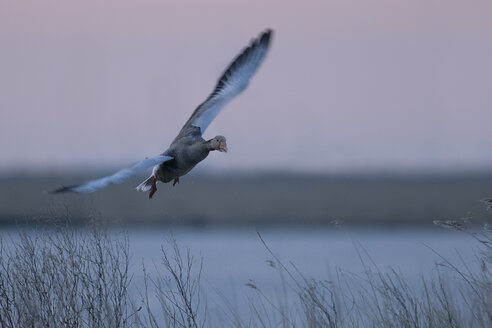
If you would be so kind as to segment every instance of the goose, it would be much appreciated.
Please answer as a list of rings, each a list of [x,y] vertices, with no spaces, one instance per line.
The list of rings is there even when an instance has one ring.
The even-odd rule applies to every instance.
[[[197,107],[171,144],[168,149],[158,156],[147,158],[128,168],[123,169],[111,175],[76,185],[64,186],[53,191],[55,194],[68,192],[79,193],[91,193],[104,188],[112,184],[122,183],[134,175],[153,166],[152,173],[148,178],[136,187],[136,189],[145,192],[149,191],[149,200],[157,190],[156,182],[167,183],[173,180],[173,186],[180,182],[180,177],[185,175],[193,169],[197,164],[205,159],[211,151],[227,152],[227,142],[224,136],[219,135],[206,141],[202,136],[206,129],[226,104],[245,89],[248,85],[250,80],[264,60],[269,49],[273,32],[270,28],[263,32],[236,56],[219,79],[213,91],[206,100]]]

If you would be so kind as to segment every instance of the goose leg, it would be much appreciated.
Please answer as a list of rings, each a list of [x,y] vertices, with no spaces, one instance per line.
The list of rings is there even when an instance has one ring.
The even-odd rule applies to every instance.
[[[179,184],[179,180],[180,182],[179,177],[178,177],[176,178],[175,178],[173,182],[173,186],[176,186],[174,185]]]
[[[149,199],[151,199],[153,195],[157,190],[156,183],[157,180],[154,176],[152,179],[152,184],[149,195]]]

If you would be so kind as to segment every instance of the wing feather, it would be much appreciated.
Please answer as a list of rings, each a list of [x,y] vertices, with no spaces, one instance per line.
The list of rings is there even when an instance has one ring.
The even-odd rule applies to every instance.
[[[222,75],[218,81],[215,88],[209,97],[200,105],[195,110],[180,132],[176,140],[194,129],[192,127],[199,127],[202,134],[224,106],[232,99],[243,91],[248,85],[250,80],[257,70],[266,56],[270,43],[271,38],[273,33],[272,30],[267,30],[258,38],[253,40],[250,45],[246,48],[235,58]]]
[[[147,158],[137,163],[131,167],[123,169],[109,176],[89,181],[85,183],[77,185],[69,186],[65,186],[55,190],[51,193],[62,193],[66,192],[85,193],[91,193],[106,187],[112,184],[117,184],[121,183],[125,181],[132,176],[145,169],[150,167],[167,161],[174,158],[170,156],[161,155],[150,158]]]

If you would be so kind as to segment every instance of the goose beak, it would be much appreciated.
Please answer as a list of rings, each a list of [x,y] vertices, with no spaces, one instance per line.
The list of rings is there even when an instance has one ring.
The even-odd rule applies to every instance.
[[[220,142],[219,145],[218,150],[221,152],[226,152],[228,151],[227,146],[225,142]]]

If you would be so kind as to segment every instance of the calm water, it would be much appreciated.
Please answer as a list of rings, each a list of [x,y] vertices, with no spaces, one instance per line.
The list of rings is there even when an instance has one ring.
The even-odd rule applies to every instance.
[[[301,228],[259,229],[263,238],[274,253],[285,263],[292,262],[309,277],[322,278],[330,268],[341,268],[356,272],[362,269],[357,250],[366,251],[381,270],[388,266],[399,268],[410,276],[425,272],[433,267],[438,257],[429,247],[448,259],[459,260],[457,252],[465,258],[469,258],[477,244],[472,238],[464,233],[439,229],[421,229],[409,228],[387,229],[349,229],[323,228],[317,229]],[[268,278],[271,272],[271,268],[266,261],[273,259],[261,242],[255,228],[229,229],[172,229],[158,228],[151,230],[138,229],[129,231],[133,259],[144,259],[146,263],[159,262],[161,245],[167,245],[166,241],[172,235],[182,248],[189,248],[194,256],[203,259],[203,275],[212,282],[230,281],[240,283],[249,278]]]
[[[435,271],[435,263],[440,259],[434,251],[461,267],[464,261],[469,264],[471,269],[479,269],[475,262],[474,252],[479,244],[465,233],[436,228],[430,229],[402,228],[389,229],[371,228],[261,228],[260,232],[263,238],[273,252],[293,272],[292,263],[305,277],[328,281],[333,275],[334,269],[342,269],[358,275],[364,271],[359,254],[366,252],[382,272],[388,271],[389,267],[396,269],[406,277],[410,285],[418,289],[422,274],[429,275]],[[270,266],[267,261],[274,260],[260,240],[255,228],[234,228],[206,229],[153,227],[153,229],[129,229],[131,260],[131,271],[133,276],[132,294],[137,301],[143,290],[143,279],[142,262],[152,278],[159,273],[166,275],[161,258],[161,246],[166,247],[169,238],[173,235],[182,250],[188,249],[197,260],[203,259],[202,283],[203,294],[207,296],[208,310],[223,309],[225,302],[232,304],[239,313],[247,317],[249,309],[248,298],[257,296],[256,291],[244,285],[251,281],[273,300],[282,286],[278,271]],[[15,230],[4,230],[0,232],[1,237],[17,235]],[[160,306],[155,300],[151,307],[158,312]],[[362,255],[363,260],[369,265],[368,255]]]
[[[333,269],[339,268],[355,273],[360,273],[364,270],[358,252],[367,252],[381,271],[388,271],[389,266],[402,272],[408,280],[410,285],[418,288],[422,273],[429,276],[435,269],[435,263],[440,259],[432,250],[461,266],[462,258],[475,269],[473,252],[478,245],[471,237],[461,232],[449,231],[437,228],[424,230],[412,228],[384,229],[348,229],[343,228],[280,228],[259,229],[261,234],[272,251],[291,269],[291,261],[307,278],[329,279]],[[172,234],[182,248],[189,248],[194,257],[203,258],[203,267],[202,280],[210,304],[220,307],[223,302],[214,288],[221,293],[243,313],[248,311],[247,299],[256,292],[244,284],[251,280],[268,295],[273,295],[280,287],[279,273],[266,262],[273,259],[261,242],[254,228],[230,229],[176,229],[170,230],[162,228],[150,230],[130,230],[132,253],[132,262],[138,264],[133,267],[136,289],[140,288],[142,279],[141,264],[143,260],[152,275],[161,270],[160,249],[161,245],[166,245],[166,239]],[[367,256],[363,256],[367,263]]]

